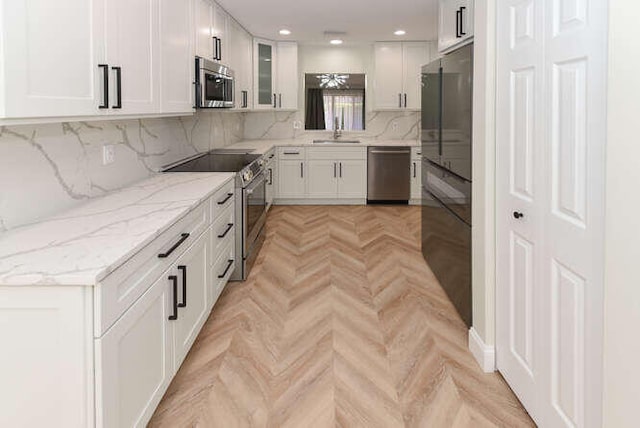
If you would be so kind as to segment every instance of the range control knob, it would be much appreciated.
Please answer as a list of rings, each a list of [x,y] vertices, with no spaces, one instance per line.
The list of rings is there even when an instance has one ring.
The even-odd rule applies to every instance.
[[[242,177],[245,182],[246,182],[250,181],[253,177],[253,175],[252,171],[247,171],[245,172],[244,172]]]
[[[260,167],[264,166],[265,161],[263,160],[265,159],[260,159],[258,160],[258,164]]]

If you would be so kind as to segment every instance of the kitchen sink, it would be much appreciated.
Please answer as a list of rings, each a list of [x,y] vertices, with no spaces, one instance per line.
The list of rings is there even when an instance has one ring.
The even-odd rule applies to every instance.
[[[314,139],[313,144],[360,144],[360,141],[356,140],[315,140]]]

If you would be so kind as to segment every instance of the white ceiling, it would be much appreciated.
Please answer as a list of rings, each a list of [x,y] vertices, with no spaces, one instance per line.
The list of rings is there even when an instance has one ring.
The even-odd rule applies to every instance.
[[[307,44],[318,44],[327,43],[324,32],[346,32],[342,37],[347,45],[365,42],[397,40],[437,40],[437,0],[260,0],[216,0],[225,9],[242,25],[255,36],[277,40],[293,40]],[[280,36],[278,31],[284,28],[291,30],[291,36]],[[395,36],[392,32],[401,28],[408,33],[404,36]]]

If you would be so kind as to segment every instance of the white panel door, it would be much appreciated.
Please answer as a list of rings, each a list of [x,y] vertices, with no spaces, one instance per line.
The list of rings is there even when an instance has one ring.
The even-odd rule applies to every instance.
[[[412,110],[421,110],[422,79],[421,70],[423,65],[429,64],[430,58],[430,44],[425,42],[406,42],[402,43],[403,53],[403,81],[404,85],[403,92],[403,104],[405,108]]]
[[[306,174],[307,174],[305,162],[301,160],[289,160],[285,161],[280,161],[278,167],[278,197],[283,199],[294,198],[302,198],[306,197]]]
[[[122,427],[145,426],[161,399],[172,378],[174,372],[171,357],[171,324],[176,321],[169,321],[173,292],[168,276],[163,275],[108,331],[102,338],[95,340],[96,367],[96,426],[101,427]]]
[[[193,99],[195,90],[193,85],[194,79],[194,64],[193,39],[194,35],[192,9],[192,0],[160,0],[160,18],[161,68],[162,82],[161,87],[162,113],[189,113],[193,111],[194,103]]]
[[[496,302],[497,362],[499,369],[535,420],[539,421],[538,393],[542,376],[540,354],[533,352],[542,346],[541,336],[536,334],[540,327],[542,317],[549,316],[549,311],[539,313],[540,288],[542,264],[541,257],[540,229],[544,196],[541,184],[542,160],[538,144],[542,139],[544,105],[543,107],[542,24],[543,5],[537,0],[507,0],[498,5],[498,25],[497,106],[497,172],[497,283]]]
[[[277,69],[276,71],[277,81],[276,85],[278,97],[277,104],[279,109],[290,110],[298,110],[298,89],[299,85],[298,66],[298,46],[296,42],[279,42],[277,45]]]
[[[111,106],[114,114],[146,114],[159,112],[160,106],[160,72],[159,13],[159,0],[108,0],[106,8],[106,26],[107,40],[106,44],[107,62],[111,68]]]
[[[395,110],[403,108],[403,54],[402,43],[394,42],[387,43],[376,43],[374,47],[375,55],[374,96],[374,108],[380,110]]]
[[[209,276],[209,265],[210,237],[211,229],[208,230],[180,257],[172,274],[177,277],[178,285],[178,319],[173,323],[174,359],[174,371],[178,369],[195,340],[208,315],[208,295],[209,281],[213,281]]]
[[[521,0],[498,2],[497,185],[497,366],[539,426],[594,427],[601,425],[603,235],[604,201],[604,155],[606,111],[606,0]]]
[[[604,222],[604,185],[606,122],[607,18],[608,1],[604,0],[547,0],[545,10],[545,99],[547,124],[544,136],[544,187],[549,190],[545,196],[544,234],[551,239],[545,240],[543,296],[545,308],[550,308],[550,317],[543,318],[545,348],[551,352],[546,361],[545,390],[550,394],[547,425],[554,426],[599,427],[602,421],[601,394],[602,371]]]
[[[213,61],[214,52],[213,29],[213,4],[208,0],[194,0],[194,14],[195,36],[195,49],[196,55]]]
[[[3,11],[0,15],[0,36],[3,40],[3,53],[0,49],[0,74],[4,73],[2,85],[6,102],[4,116],[12,118],[96,115],[107,111],[97,109],[102,100],[103,88],[103,72],[97,65],[104,62],[104,0],[57,0],[54,7],[49,0],[18,1],[8,0],[1,3]],[[2,109],[0,100],[0,115]]]
[[[365,160],[342,160],[338,162],[338,197],[342,199],[366,199],[367,195],[367,165]]]
[[[331,160],[310,160],[307,162],[308,168],[308,175],[307,179],[308,185],[308,198],[329,199],[335,199],[338,194],[338,162]]]

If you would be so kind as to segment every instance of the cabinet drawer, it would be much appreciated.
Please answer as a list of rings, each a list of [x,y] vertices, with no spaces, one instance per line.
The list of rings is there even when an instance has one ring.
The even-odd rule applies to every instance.
[[[280,160],[294,160],[298,159],[303,160],[305,157],[305,147],[278,147],[278,155]]]
[[[235,243],[235,234],[236,230],[235,217],[235,210],[233,206],[230,206],[222,213],[212,226],[211,231],[212,248],[210,264],[213,264],[217,258],[220,251],[225,245],[225,243],[230,242]]]
[[[235,194],[235,179],[232,179],[213,195],[211,199],[211,217],[212,221],[216,221],[219,215],[227,209],[227,208],[235,206],[235,198],[241,196]]]
[[[99,283],[95,291],[95,300],[94,331],[95,337],[101,337],[104,333],[157,279],[210,225],[209,201],[206,201],[184,217]],[[159,257],[160,254],[166,254],[166,257]]]
[[[334,147],[327,147],[323,148],[317,147],[307,148],[307,158],[311,160],[362,160],[366,159],[366,147],[342,147],[338,148]]]
[[[220,253],[218,258],[211,269],[211,277],[208,295],[209,306],[212,307],[218,299],[229,279],[236,267],[235,246],[233,240],[230,240]]]

